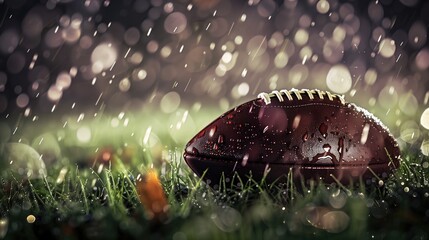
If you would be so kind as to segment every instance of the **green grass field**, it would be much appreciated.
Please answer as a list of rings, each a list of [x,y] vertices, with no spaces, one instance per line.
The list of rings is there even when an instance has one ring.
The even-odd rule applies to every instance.
[[[376,178],[370,183],[363,183],[359,186],[315,185],[300,187],[288,182],[281,184],[269,185],[262,182],[245,182],[240,187],[212,190],[191,172],[183,160],[182,153],[184,145],[196,132],[213,118],[214,114],[198,114],[202,117],[191,119],[192,115],[180,110],[169,118],[155,115],[150,119],[162,119],[154,122],[142,116],[123,114],[114,117],[102,116],[79,119],[75,117],[63,118],[55,123],[21,122],[16,134],[9,136],[9,142],[22,142],[45,154],[48,176],[37,179],[27,179],[11,170],[9,164],[3,164],[0,201],[0,239],[34,239],[38,238],[85,239],[315,239],[429,239],[429,159],[410,147],[402,151],[403,163],[394,175],[385,182]],[[168,209],[164,218],[151,218],[147,209],[140,202],[135,180],[146,173],[150,168],[158,173],[168,201]]]

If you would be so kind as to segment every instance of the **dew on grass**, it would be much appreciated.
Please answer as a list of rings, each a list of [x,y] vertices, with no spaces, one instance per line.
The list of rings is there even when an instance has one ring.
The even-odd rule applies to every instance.
[[[3,239],[6,235],[8,231],[9,223],[9,219],[7,217],[3,217],[1,218],[0,219],[0,238]]]
[[[339,191],[339,189],[337,194],[331,194],[329,197],[329,203],[332,207],[336,209],[340,209],[344,207],[347,201],[347,196],[343,191]]]
[[[27,222],[31,224],[35,222],[36,221],[36,217],[33,215],[28,215],[26,219]]]

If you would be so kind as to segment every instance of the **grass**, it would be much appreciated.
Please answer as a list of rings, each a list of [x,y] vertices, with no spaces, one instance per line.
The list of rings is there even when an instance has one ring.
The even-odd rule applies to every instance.
[[[0,239],[32,239],[45,238],[80,239],[287,239],[428,239],[429,213],[429,177],[428,158],[409,148],[403,151],[403,163],[393,176],[383,183],[375,177],[371,183],[354,186],[347,186],[316,184],[301,188],[292,182],[270,185],[264,182],[247,181],[234,188],[228,187],[226,182],[221,182],[219,190],[213,190],[191,172],[182,159],[181,152],[184,144],[189,137],[178,131],[172,133],[183,138],[183,142],[177,142],[157,128],[156,123],[152,126],[153,134],[157,134],[158,144],[141,144],[148,129],[145,125],[139,134],[133,132],[137,125],[108,129],[111,119],[105,117],[86,122],[86,126],[93,130],[91,141],[84,144],[73,138],[78,127],[41,129],[37,132],[27,132],[27,139],[39,141],[38,136],[48,133],[63,138],[58,142],[62,153],[61,158],[49,164],[48,175],[41,179],[26,179],[4,170],[0,187]],[[146,173],[152,168],[158,173],[169,207],[164,219],[151,218],[149,209],[140,203],[136,180]],[[104,153],[108,156],[108,161],[103,160]],[[35,216],[35,222],[31,222],[31,215]],[[232,181],[241,181],[237,178]]]

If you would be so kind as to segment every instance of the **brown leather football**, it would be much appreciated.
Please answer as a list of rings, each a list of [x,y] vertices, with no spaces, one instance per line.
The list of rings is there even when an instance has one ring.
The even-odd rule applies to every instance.
[[[189,167],[199,176],[212,186],[218,184],[223,174],[227,183],[236,172],[243,182],[251,177],[257,182],[264,178],[267,183],[284,182],[291,179],[295,182],[307,181],[311,179],[326,183],[337,182],[345,184],[371,180],[385,179],[400,165],[400,152],[397,142],[384,125],[368,111],[351,103],[346,103],[343,96],[319,90],[301,90],[291,89],[259,94],[258,98],[243,104],[225,113],[211,123],[190,140],[185,149],[184,158]]]

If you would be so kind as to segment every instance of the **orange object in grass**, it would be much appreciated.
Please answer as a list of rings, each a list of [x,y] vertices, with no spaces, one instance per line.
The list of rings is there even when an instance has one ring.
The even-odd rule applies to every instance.
[[[165,194],[160,181],[157,174],[155,170],[149,170],[146,174],[142,176],[137,178],[136,186],[139,198],[147,213],[150,219],[156,219],[162,221],[166,219],[166,214],[168,209],[168,205]]]

